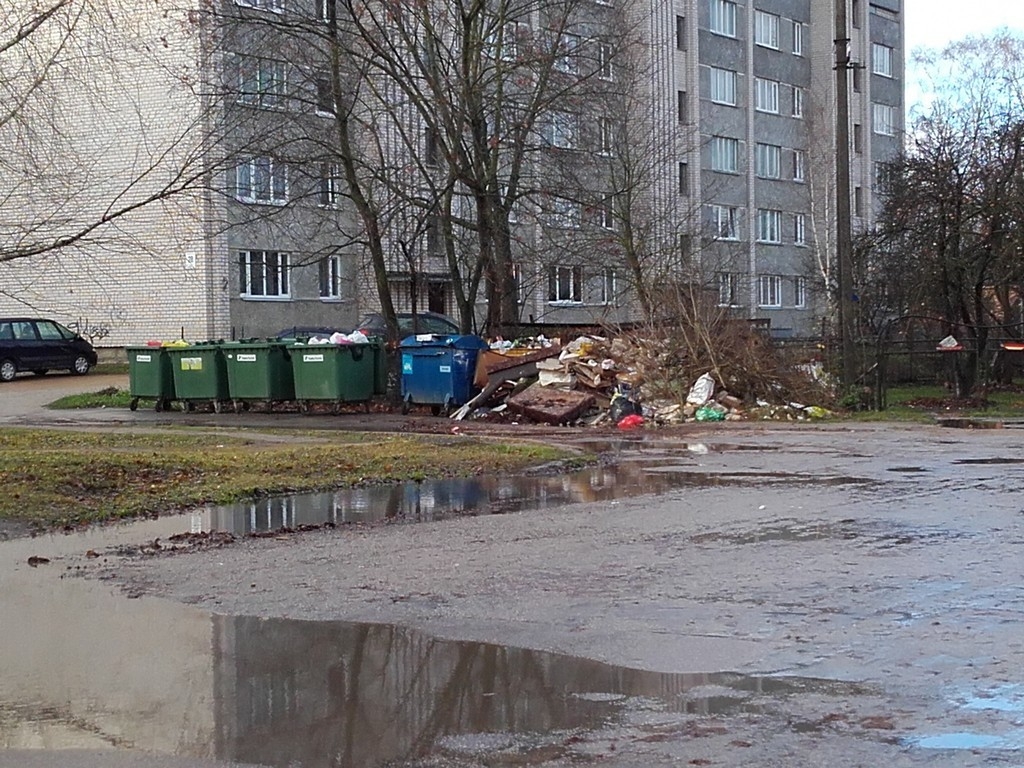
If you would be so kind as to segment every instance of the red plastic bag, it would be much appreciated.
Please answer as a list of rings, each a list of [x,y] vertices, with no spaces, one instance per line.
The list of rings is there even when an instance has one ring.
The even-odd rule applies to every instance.
[[[636,428],[642,426],[644,423],[644,419],[641,415],[635,414],[631,414],[622,418],[617,424],[618,428],[624,430]]]

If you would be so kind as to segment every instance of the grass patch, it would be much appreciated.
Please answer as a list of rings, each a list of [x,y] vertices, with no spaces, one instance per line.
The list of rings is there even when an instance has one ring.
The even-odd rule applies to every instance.
[[[129,391],[112,387],[90,393],[83,393],[68,395],[50,403],[47,407],[51,409],[61,410],[91,408],[128,408],[132,399]]]
[[[907,385],[889,388],[886,393],[887,407],[885,411],[851,413],[849,419],[861,421],[900,421],[933,423],[936,416],[959,416],[971,418],[1006,419],[1024,419],[1024,388],[1016,387],[979,391],[974,397],[964,400],[957,399],[945,388],[939,385]]]
[[[209,432],[123,433],[7,428],[0,431],[0,519],[28,522],[42,528],[121,518],[161,514],[207,504],[223,504],[269,495],[416,479],[518,471],[537,464],[578,456],[550,447],[534,445],[501,445],[468,437],[372,435],[372,440],[354,441],[326,431],[311,440],[268,441],[255,434],[234,436]]]

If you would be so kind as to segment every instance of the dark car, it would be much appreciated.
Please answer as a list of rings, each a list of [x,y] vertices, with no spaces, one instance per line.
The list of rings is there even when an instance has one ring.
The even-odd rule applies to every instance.
[[[461,335],[458,323],[444,315],[432,312],[422,312],[415,315],[411,313],[396,313],[399,326],[399,335],[397,341],[414,334]],[[383,316],[378,313],[372,313],[365,316],[356,328],[369,336],[387,337],[386,323]]]
[[[52,320],[37,318],[0,318],[0,381],[11,381],[19,372],[28,371],[41,375],[51,370],[68,370],[75,374],[85,374],[97,363],[97,354],[90,343],[74,331]]]

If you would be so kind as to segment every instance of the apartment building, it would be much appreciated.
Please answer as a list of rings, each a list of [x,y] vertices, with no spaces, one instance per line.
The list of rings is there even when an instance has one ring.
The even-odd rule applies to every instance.
[[[89,90],[62,83],[50,96],[66,108],[54,130],[72,173],[42,196],[0,169],[4,237],[10,239],[12,209],[54,237],[99,218],[115,203],[146,201],[63,249],[0,263],[0,311],[49,313],[109,346],[182,336],[192,340],[266,335],[292,325],[353,326],[364,311],[378,307],[378,277],[340,165],[336,115],[340,100],[358,91],[360,172],[377,202],[385,273],[397,311],[430,310],[456,315],[480,247],[480,200],[463,177],[445,187],[453,139],[406,87],[354,69],[341,78],[331,71],[332,40],[321,31],[338,20],[332,0],[224,0],[210,13],[197,7],[157,18],[138,8],[116,46],[107,27],[95,39],[104,69]],[[623,0],[576,0],[562,17],[533,4],[520,15],[482,30],[490,47],[497,28],[512,28],[503,47],[484,51],[508,88],[527,95],[541,62],[560,90],[528,118],[529,130],[493,136],[500,204],[491,218],[508,231],[506,265],[513,274],[520,321],[561,325],[637,319],[639,282],[692,281],[740,317],[765,322],[777,336],[813,335],[822,329],[834,256],[835,156],[834,5],[810,0]],[[879,165],[899,151],[903,114],[903,21],[901,0],[850,0],[851,192],[855,230],[871,226]],[[470,305],[478,326],[487,316],[488,291],[480,289]],[[24,147],[24,136],[0,125],[0,148]],[[67,211],[69,199],[84,203],[71,216],[47,217],[47,210]],[[520,156],[504,150],[518,136]],[[628,28],[628,44],[609,32]],[[183,180],[171,195],[167,178]],[[356,88],[368,76],[375,87]]]

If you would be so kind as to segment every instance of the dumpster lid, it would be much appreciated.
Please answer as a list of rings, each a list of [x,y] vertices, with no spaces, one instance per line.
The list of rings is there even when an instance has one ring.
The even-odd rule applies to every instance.
[[[487,349],[489,344],[480,336],[470,335],[418,334],[407,337],[400,342],[400,347],[451,347],[463,349]]]

